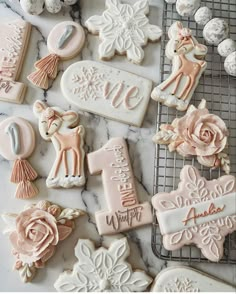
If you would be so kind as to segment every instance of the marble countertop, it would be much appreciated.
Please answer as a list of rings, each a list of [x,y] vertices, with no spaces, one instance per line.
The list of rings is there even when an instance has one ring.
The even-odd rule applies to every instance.
[[[68,8],[55,15],[44,12],[41,16],[31,16],[23,13],[17,0],[9,1],[0,0],[0,20],[11,20],[21,17],[32,23],[33,27],[30,43],[21,76],[21,81],[28,85],[28,89],[23,105],[14,105],[1,102],[0,111],[0,120],[12,115],[17,115],[27,118],[32,124],[37,134],[37,147],[30,161],[37,170],[39,174],[36,184],[40,191],[37,198],[27,201],[14,199],[15,184],[10,184],[9,180],[12,164],[0,157],[0,172],[1,198],[0,213],[7,212],[18,212],[24,207],[26,203],[46,199],[66,207],[80,208],[86,211],[87,215],[78,219],[76,229],[70,237],[58,245],[56,253],[48,262],[44,269],[39,270],[33,282],[29,284],[23,284],[16,271],[12,271],[12,266],[14,262],[8,238],[0,233],[1,248],[0,253],[0,275],[1,279],[0,292],[9,291],[36,292],[55,291],[53,285],[58,276],[63,270],[72,268],[75,261],[74,248],[78,238],[91,239],[95,241],[97,245],[107,245],[118,236],[106,237],[99,236],[95,225],[94,212],[100,210],[104,205],[104,197],[101,176],[88,176],[86,186],[81,189],[47,189],[45,183],[51,165],[54,152],[53,146],[40,138],[37,127],[37,121],[32,112],[32,105],[36,99],[45,100],[51,105],[57,105],[64,109],[76,109],[63,98],[60,89],[60,79],[63,72],[70,64],[80,60],[98,60],[98,37],[87,35],[86,44],[80,55],[73,59],[60,64],[60,73],[49,90],[45,91],[31,87],[25,76],[33,70],[33,63],[39,58],[47,54],[46,40],[49,32],[54,25],[61,21],[72,20],[79,21],[83,24],[87,18],[95,14],[100,14],[104,9],[105,0],[80,0],[78,6],[79,10]],[[157,108],[155,102],[151,100],[142,128],[133,127],[90,114],[81,112],[81,122],[86,130],[86,153],[98,149],[102,146],[111,138],[121,136],[127,139],[131,161],[134,171],[140,201],[150,201],[153,189],[154,145],[151,140],[155,130],[156,112]],[[152,252],[151,245],[151,226],[146,226],[126,233],[132,252],[129,260],[133,267],[146,270],[153,278],[161,269],[177,263],[168,263],[158,259]],[[109,63],[115,67],[135,73],[159,83],[160,65],[160,43],[149,44],[145,49],[145,58],[142,66],[133,65],[123,57],[116,57]],[[232,284],[236,284],[235,266],[229,265],[203,264],[193,264],[194,267],[220,278]],[[162,0],[150,0],[150,23],[161,26],[162,8]],[[4,225],[0,221],[0,230]],[[126,1],[132,4],[132,0]]]

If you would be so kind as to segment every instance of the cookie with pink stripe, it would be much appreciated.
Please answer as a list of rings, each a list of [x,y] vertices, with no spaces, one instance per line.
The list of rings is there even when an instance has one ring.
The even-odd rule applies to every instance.
[[[197,169],[191,166],[184,166],[180,174],[180,182],[177,189],[168,193],[158,193],[152,198],[152,203],[156,211],[157,218],[163,238],[163,244],[166,250],[175,250],[179,249],[185,245],[195,244],[206,258],[214,262],[218,262],[223,257],[223,244],[225,240],[225,236],[236,230],[236,192],[235,177],[230,175],[224,176],[214,180],[208,181],[200,175]]]

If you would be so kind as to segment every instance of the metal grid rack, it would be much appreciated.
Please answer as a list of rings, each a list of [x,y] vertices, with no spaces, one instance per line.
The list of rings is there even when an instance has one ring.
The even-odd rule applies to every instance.
[[[200,80],[199,84],[191,101],[191,104],[198,105],[202,98],[206,98],[209,111],[218,115],[225,121],[230,131],[229,144],[229,153],[231,161],[231,174],[236,175],[236,78],[228,76],[224,69],[224,60],[217,52],[217,47],[208,46],[208,53],[206,59],[208,66],[203,76]],[[179,175],[183,166],[187,164],[191,164],[197,167],[200,171],[202,175],[208,179],[218,178],[221,174],[220,170],[211,170],[198,164],[194,158],[188,159],[184,159],[176,153],[169,153],[167,146],[157,145],[155,153],[154,182],[154,195],[159,192],[169,192],[174,189],[176,189],[179,182]],[[168,39],[167,31],[172,23],[179,20],[187,27],[191,29],[194,35],[200,43],[204,44],[202,33],[203,28],[195,23],[193,18],[181,17],[176,13],[175,5],[165,3],[163,17],[163,30],[165,33],[162,39],[161,62],[161,78],[163,82],[170,74],[171,66],[170,62],[165,55],[165,50]],[[179,250],[173,251],[166,251],[162,244],[162,240],[155,214],[154,215],[152,234],[152,248],[155,255],[161,259],[168,260],[195,262],[208,262],[196,246],[186,246]],[[230,37],[236,41],[236,2],[231,0],[203,0],[201,6],[207,6],[213,11],[213,16],[223,18],[228,21],[230,28]],[[224,245],[224,256],[219,263],[227,263],[236,264],[236,232],[227,236]],[[162,123],[171,123],[174,118],[183,116],[183,112],[179,112],[174,109],[163,106],[158,103],[157,130]]]

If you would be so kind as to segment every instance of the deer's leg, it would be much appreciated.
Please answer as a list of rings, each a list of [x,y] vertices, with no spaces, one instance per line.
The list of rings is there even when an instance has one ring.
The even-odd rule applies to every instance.
[[[73,174],[72,174],[75,178],[76,174],[77,162],[77,155],[75,150],[73,149],[72,148],[73,158]]]
[[[67,156],[67,152],[65,149],[63,152],[63,158],[65,173],[65,177],[68,177],[69,173],[68,175],[68,165]]]
[[[54,178],[56,178],[59,170],[59,168],[62,162],[62,159],[63,151],[59,151],[59,153],[56,163],[56,165],[54,173]]]
[[[166,80],[167,82],[161,89],[162,91],[169,87],[177,78],[180,74],[182,74],[180,70],[178,72],[177,70],[177,74],[176,72],[171,78],[171,76]]]
[[[81,169],[82,155],[80,149],[81,148],[77,148],[73,150],[75,151],[77,158],[77,168],[78,176],[81,176]]]
[[[186,93],[183,98],[183,101],[184,99],[185,101],[188,96],[194,85],[195,81],[195,80],[191,75],[190,77],[190,84]]]
[[[178,77],[177,76],[175,86],[172,92],[172,95],[175,95],[179,85],[180,81],[182,77],[183,73],[180,73]]]
[[[179,94],[179,99],[185,100],[187,98],[184,99],[183,97],[185,93],[189,88],[190,87],[190,83],[191,79],[190,76],[187,76],[187,80],[188,79],[180,95]]]

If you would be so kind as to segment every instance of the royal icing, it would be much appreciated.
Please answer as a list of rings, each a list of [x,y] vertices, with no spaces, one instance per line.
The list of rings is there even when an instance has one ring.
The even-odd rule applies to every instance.
[[[141,126],[149,102],[152,85],[151,81],[136,75],[99,63],[92,61],[80,61],[70,66],[64,73],[61,80],[61,89],[66,99],[77,106],[82,110],[94,113],[112,119],[137,126]]]
[[[49,107],[44,103],[40,101],[36,101],[34,105],[34,114],[39,120],[39,130],[42,138],[48,141],[52,141],[54,147],[56,151],[56,159],[53,165],[46,182],[48,188],[53,188],[57,187],[70,188],[74,186],[82,186],[85,184],[84,163],[84,158],[85,154],[83,149],[84,143],[84,137],[85,131],[83,126],[79,124],[79,117],[77,112],[71,111],[64,111],[57,107]]]
[[[199,80],[207,65],[206,61],[202,60],[205,56],[207,52],[207,47],[198,43],[198,41],[193,37],[190,29],[184,28],[180,22],[176,22],[169,28],[168,35],[170,39],[166,48],[166,54],[169,59],[172,60],[172,73],[166,80],[154,89],[151,95],[152,99],[160,102],[169,107],[174,107],[178,110],[182,111],[186,110]]]
[[[230,172],[230,160],[225,150],[227,144],[229,132],[223,120],[219,117],[213,114],[210,114],[206,106],[206,102],[203,98],[197,109],[193,104],[189,107],[185,115],[181,118],[177,118],[170,124],[162,124],[153,139],[156,144],[167,144],[170,152],[176,151],[184,157],[196,156],[199,163],[205,166],[213,168],[221,167],[228,175]]]
[[[152,286],[151,292],[235,292],[236,288],[205,273],[189,267],[185,266],[173,266],[165,269],[160,272],[157,276]]]
[[[88,19],[85,24],[89,31],[94,34],[99,34],[102,41],[99,47],[99,55],[101,59],[111,59],[116,52],[120,54],[127,54],[127,58],[134,63],[140,64],[144,57],[144,52],[142,48],[144,46],[148,43],[148,40],[155,41],[159,40],[162,34],[161,29],[157,26],[149,24],[149,20],[146,16],[149,11],[149,4],[147,0],[138,1],[133,5],[123,4],[118,0],[106,0],[106,6],[107,8],[101,16],[93,16]]]
[[[22,83],[17,82],[19,77],[23,61],[27,47],[30,34],[31,26],[30,24],[20,19],[14,21],[5,23],[1,23],[0,28],[0,100],[19,104],[23,102],[24,96],[26,90],[26,86]]]
[[[125,140],[122,138],[112,138],[100,150],[87,154],[89,171],[92,175],[94,174],[101,173],[104,187],[104,192],[108,207],[107,211],[103,210],[95,213],[95,216],[99,234],[112,234],[132,229],[139,226],[151,223],[152,221],[151,205],[147,202],[139,204],[137,193],[135,186],[133,173]]]
[[[195,244],[200,248],[203,255],[211,261],[217,262],[223,257],[223,244],[226,236],[236,230],[236,188],[234,176],[223,176],[216,180],[208,181],[204,178],[200,177],[198,170],[191,166],[185,166],[182,170],[180,176],[180,183],[177,190],[167,193],[159,193],[153,197],[152,202],[155,209],[160,229],[163,235],[163,245],[168,250],[175,250],[190,244]]]
[[[126,238],[113,241],[108,249],[101,247],[96,250],[93,241],[80,239],[75,248],[75,254],[78,260],[78,261],[74,266],[72,271],[66,271],[59,276],[54,285],[54,286],[58,292],[138,292],[145,291],[152,281],[152,278],[146,275],[146,273],[140,270],[134,271],[131,266],[126,260],[130,253],[130,249]]]
[[[35,275],[38,268],[42,268],[48,260],[52,257],[55,252],[56,247],[59,241],[66,239],[71,233],[75,225],[75,219],[84,214],[84,212],[78,209],[65,208],[65,209],[55,204],[45,201],[41,201],[36,204],[31,205],[27,207],[21,212],[18,214],[9,213],[1,215],[7,226],[4,232],[9,234],[9,238],[14,251],[14,255],[16,259],[14,268],[18,271],[23,282],[31,282]]]
[[[49,55],[39,60],[35,64],[36,71],[32,73],[28,76],[28,80],[33,84],[38,87],[44,89],[48,89],[49,85],[49,79],[53,81],[56,77],[58,72],[58,62],[61,60],[65,60],[70,59],[76,56],[81,50],[84,44],[85,40],[85,34],[83,28],[78,23],[71,21],[66,21],[58,24],[52,29],[48,37],[47,42],[47,46],[50,53]]]
[[[34,197],[38,193],[37,189],[32,182],[37,178],[37,174],[30,164],[27,160],[34,150],[35,146],[35,134],[33,129],[29,122],[22,118],[18,117],[10,117],[0,122],[0,136],[1,140],[0,149],[0,155],[1,155],[8,160],[14,161],[11,177],[11,182],[16,183],[17,187],[15,195],[16,198],[20,198],[22,199]]]

